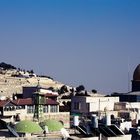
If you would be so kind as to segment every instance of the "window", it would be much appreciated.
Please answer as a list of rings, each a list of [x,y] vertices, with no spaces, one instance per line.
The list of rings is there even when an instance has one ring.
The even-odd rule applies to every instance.
[[[80,110],[81,106],[81,103],[79,102],[74,102],[74,109],[76,110]]]
[[[13,106],[5,106],[4,109],[4,111],[15,111],[15,107]]]
[[[58,112],[58,110],[57,105],[54,105],[50,106],[50,112]]]
[[[25,110],[25,106],[21,106],[23,110],[24,108]]]
[[[10,110],[9,107],[4,107],[4,111],[9,111]]]
[[[27,113],[34,113],[34,106],[27,106]]]
[[[43,112],[46,113],[48,112],[48,106],[44,106],[43,108]]]
[[[24,109],[25,109],[25,106],[17,106],[16,108],[17,110]]]
[[[87,103],[86,104],[87,111],[90,111],[90,105],[91,104]]]

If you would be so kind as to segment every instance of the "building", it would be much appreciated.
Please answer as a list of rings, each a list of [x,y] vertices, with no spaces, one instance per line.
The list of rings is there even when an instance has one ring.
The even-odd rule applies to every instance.
[[[59,103],[57,100],[58,95],[45,92],[42,92],[42,90],[45,91],[40,87],[36,88],[36,92],[33,90],[32,95],[30,92],[29,97],[31,98],[25,98],[28,96],[25,96],[28,92],[27,93],[24,91],[24,98],[17,98],[16,100],[15,96],[13,100],[7,99],[9,100],[0,100],[0,117],[1,119],[9,122],[12,118],[14,120],[12,121],[27,120],[36,120],[41,121],[47,119],[53,119],[58,121],[62,121],[64,124],[64,126],[68,128],[70,125],[69,126],[70,117],[70,113],[68,112],[60,112],[59,109]],[[30,87],[28,87],[29,91],[31,91],[30,88]],[[32,86],[31,89],[33,89],[35,89]]]
[[[46,88],[41,87],[38,85],[39,86],[27,87],[23,87],[23,95],[22,93],[24,99],[25,98],[32,98],[34,93],[37,91],[45,95],[46,95],[50,94],[53,99],[54,96],[55,100],[58,96],[58,93],[56,92],[52,92],[54,91],[49,90]]]
[[[19,119],[23,120],[29,118],[27,119],[32,119],[34,114],[35,106],[32,98],[27,98],[25,99],[9,100],[0,101],[0,111],[1,117],[9,117],[16,116],[18,113]],[[50,99],[46,99],[45,103],[43,107],[43,111],[44,115],[43,113],[44,116],[51,113],[58,113],[59,111],[59,106],[58,102],[55,101]]]
[[[133,76],[132,85],[131,92],[127,93],[115,93],[110,96],[119,96],[120,98],[120,102],[140,102],[140,64],[139,64],[134,71]]]
[[[72,98],[71,107],[71,111],[72,113],[85,114],[97,113],[99,111],[104,111],[102,112],[108,111],[112,111],[114,110],[114,106],[116,102],[119,102],[119,97],[113,97],[97,96],[75,96],[73,97]]]
[[[140,118],[140,114],[139,116],[140,112],[140,102],[117,102],[119,103],[115,103],[115,107],[114,110],[117,111],[118,111],[118,117],[122,118],[126,120],[131,120],[133,125],[134,125],[139,122],[138,121]]]
[[[118,111],[118,117],[124,118],[126,120],[130,119],[132,121],[132,125],[134,125],[138,124],[138,120],[140,119],[140,63],[135,69],[133,74],[133,78],[132,83],[131,91],[127,93],[115,93],[110,96],[118,97],[120,98],[120,102],[116,103],[115,104],[115,110]]]

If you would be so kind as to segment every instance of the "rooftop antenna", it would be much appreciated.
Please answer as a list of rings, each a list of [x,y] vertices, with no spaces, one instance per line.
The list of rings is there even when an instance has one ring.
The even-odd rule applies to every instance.
[[[130,58],[128,56],[128,63],[127,65],[128,69],[128,92],[130,92]]]
[[[39,78],[37,79],[38,83],[37,86],[40,86],[40,79]]]
[[[37,90],[38,92],[41,86],[40,85],[40,79],[38,77],[37,81],[38,81],[37,86]]]

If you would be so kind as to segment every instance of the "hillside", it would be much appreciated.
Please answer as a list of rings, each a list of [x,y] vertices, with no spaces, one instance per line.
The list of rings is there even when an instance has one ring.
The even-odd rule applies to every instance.
[[[40,79],[40,82],[39,82],[42,87],[48,87],[46,88],[51,87],[58,88],[62,86],[63,84],[57,82],[47,78],[43,78],[35,77],[30,78],[26,79],[28,78],[12,77],[8,75],[4,75],[0,74],[0,95],[10,96],[11,95],[14,93],[22,93],[22,87],[25,86],[36,86],[38,83],[38,79]]]
[[[11,65],[12,64],[7,64],[3,62],[1,63],[0,64],[0,96],[3,96],[10,97],[14,94],[18,93],[22,93],[22,87],[27,86],[37,86],[39,81],[39,85],[44,88],[49,88],[59,91],[59,97],[65,99],[70,98],[72,94],[73,95],[80,96],[82,95],[87,96],[103,96],[96,91],[97,90],[92,90],[92,92],[87,92],[84,87],[85,86],[81,85],[75,88],[76,87],[71,87],[67,85],[65,85],[59,82],[52,79],[51,77],[43,75],[38,75],[33,72],[33,70],[30,70],[26,71]]]
[[[40,85],[41,86],[46,88],[50,87],[59,88],[64,84],[59,83],[59,82],[52,80],[54,79],[47,78],[47,76],[41,77],[43,76],[36,76],[36,74],[33,74],[30,76],[31,73],[30,73],[26,71],[23,72],[22,70],[17,70],[14,66],[10,65],[11,66],[9,69],[9,63],[8,66],[8,70],[5,66],[7,65],[5,65],[6,63],[2,63],[3,64],[4,64],[4,68],[1,66],[1,63],[0,64],[0,96],[2,96],[2,95],[10,97],[13,93],[22,93],[22,87],[25,86],[37,86],[38,84],[38,80]]]

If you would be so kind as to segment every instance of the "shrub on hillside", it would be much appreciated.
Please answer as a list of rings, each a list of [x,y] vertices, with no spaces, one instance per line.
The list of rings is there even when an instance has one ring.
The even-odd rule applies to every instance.
[[[0,67],[4,69],[4,70],[15,69],[17,68],[11,65],[12,64],[7,64],[3,62],[1,64],[0,62]]]

